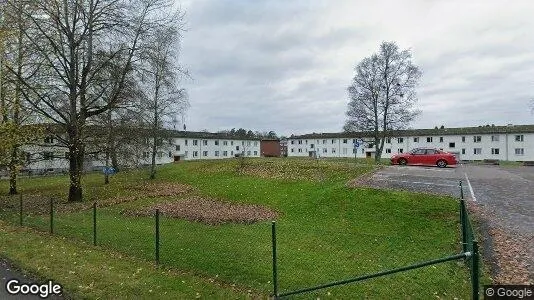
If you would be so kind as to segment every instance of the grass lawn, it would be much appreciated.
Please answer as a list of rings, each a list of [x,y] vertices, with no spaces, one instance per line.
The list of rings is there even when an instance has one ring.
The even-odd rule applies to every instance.
[[[234,203],[263,205],[277,211],[279,287],[281,292],[353,277],[413,263],[459,253],[458,203],[453,198],[364,188],[348,188],[345,182],[376,168],[370,163],[348,160],[274,159],[250,159],[246,168],[238,171],[238,160],[184,162],[159,167],[156,182],[146,182],[147,172],[141,171],[122,172],[111,178],[111,183],[104,187],[102,174],[88,174],[84,180],[86,203],[76,205],[59,203],[55,219],[55,231],[57,235],[88,243],[92,241],[92,213],[89,208],[93,200],[98,202],[98,249],[126,255],[137,262],[150,265],[154,258],[154,219],[150,217],[136,217],[124,213],[166,201],[179,201],[193,195],[212,198]],[[161,217],[161,262],[163,267],[183,272],[200,280],[214,281],[220,289],[207,284],[208,298],[238,298],[243,295],[231,290],[226,294],[221,294],[224,287],[235,286],[235,291],[247,291],[267,297],[272,289],[270,221],[248,224],[226,224],[214,226],[165,216]],[[451,262],[366,281],[322,290],[294,297],[298,299],[323,298],[349,299],[354,298],[389,299],[470,298],[470,284],[468,271],[461,262]],[[46,199],[53,196],[59,202],[66,197],[68,177],[21,179],[20,186],[27,199],[27,209],[33,212],[25,215],[24,223],[32,227],[47,231]],[[4,198],[2,217],[16,224],[17,199]],[[175,183],[190,186],[188,191],[165,194],[164,187]],[[19,251],[0,247],[2,254],[22,261],[28,257],[16,256]],[[77,295],[86,293],[72,280],[63,283]],[[18,232],[29,240],[48,239],[31,232]],[[66,275],[57,273],[45,275],[62,280]],[[7,182],[1,180],[0,189],[7,191]],[[112,266],[116,260],[110,259],[108,263]],[[98,294],[86,294],[94,299]]]

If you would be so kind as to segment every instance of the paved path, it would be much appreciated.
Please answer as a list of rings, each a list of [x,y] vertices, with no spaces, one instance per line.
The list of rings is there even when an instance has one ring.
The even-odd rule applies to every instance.
[[[534,283],[534,167],[505,167],[477,165],[464,165],[454,168],[440,169],[436,167],[390,166],[374,174],[369,181],[370,185],[379,187],[450,195],[459,198],[459,190],[458,186],[459,180],[463,180],[465,197],[476,201],[477,205],[487,212],[485,220],[489,228],[501,229],[512,238],[511,243],[521,243],[527,251],[526,256],[519,258],[524,261],[528,270],[530,280]],[[492,252],[493,245],[488,246]]]
[[[33,283],[36,281],[18,271],[14,269],[12,265],[4,259],[0,258],[0,275],[1,279],[0,295],[0,299],[13,300],[34,300],[43,299],[38,296],[32,295],[11,295],[7,292],[6,287],[7,282],[12,279],[18,279],[22,283]],[[45,299],[62,299],[64,298],[54,295]]]

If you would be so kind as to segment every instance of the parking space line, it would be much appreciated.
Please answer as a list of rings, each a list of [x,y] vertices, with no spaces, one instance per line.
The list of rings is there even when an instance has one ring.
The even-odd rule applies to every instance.
[[[477,201],[472,187],[468,177],[466,172],[465,174],[464,172],[466,180],[468,184],[469,189],[472,196],[473,201]]]

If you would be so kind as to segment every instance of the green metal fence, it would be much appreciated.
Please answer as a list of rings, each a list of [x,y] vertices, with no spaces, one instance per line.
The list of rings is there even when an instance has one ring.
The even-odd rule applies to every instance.
[[[326,288],[360,281],[415,269],[446,262],[463,259],[471,274],[472,292],[472,299],[479,299],[479,288],[480,284],[479,263],[480,258],[477,239],[469,215],[465,200],[461,181],[459,182],[460,196],[460,202],[459,212],[460,220],[462,249],[461,253],[444,257],[416,263],[411,265],[383,271],[376,273],[314,286],[291,291],[279,292],[276,231],[276,224],[273,220],[271,229],[272,239],[272,261],[273,299],[280,299],[292,295],[300,294]],[[156,264],[160,264],[160,213],[157,209],[154,216],[155,218],[155,258]],[[97,206],[95,202],[92,207],[93,212],[92,217],[93,244],[97,246]],[[49,210],[49,230],[50,234],[54,234],[54,213],[55,207],[53,199],[50,199]],[[23,227],[24,213],[23,197],[20,195],[18,207],[18,223]]]
[[[472,288],[472,299],[479,299],[479,288],[480,284],[479,267],[479,256],[478,243],[470,220],[463,193],[462,182],[459,182],[460,194],[460,211],[459,209],[462,244],[462,252],[458,254],[417,263],[411,265],[383,271],[376,273],[343,280],[336,281],[311,287],[303,288],[291,291],[279,292],[278,271],[276,233],[276,222],[272,221],[272,257],[273,293],[272,295],[274,299],[279,299],[293,295],[305,293],[330,287],[352,283],[369,279],[407,271],[441,263],[462,259],[466,262],[466,266],[470,269]]]

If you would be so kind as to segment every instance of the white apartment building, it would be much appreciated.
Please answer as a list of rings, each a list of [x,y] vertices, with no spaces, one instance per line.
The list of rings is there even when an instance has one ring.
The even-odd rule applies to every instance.
[[[201,132],[179,131],[167,130],[159,145],[156,155],[156,163],[160,165],[185,160],[220,159],[231,158],[241,155],[248,157],[260,157],[260,138],[244,138],[215,133]],[[40,145],[27,145],[23,149],[31,162],[25,166],[26,170],[40,171],[44,170],[51,171],[68,170],[68,151],[54,136],[47,136]],[[145,139],[145,143],[128,145],[121,145],[119,152],[126,153],[118,158],[121,165],[138,166],[151,164],[151,139]],[[103,153],[87,154],[83,165],[86,170],[98,170],[105,166],[105,157]],[[91,144],[86,146],[91,149]]]
[[[486,125],[486,126],[455,128],[418,129],[394,131],[385,140],[382,157],[388,158],[397,153],[403,153],[419,147],[431,147],[454,153],[462,160],[471,161],[490,159],[496,159],[506,161],[534,161],[534,125],[512,125],[502,126]],[[375,153],[374,140],[371,132],[352,132],[350,133],[312,133],[288,138],[288,156],[349,157],[356,157],[360,158],[373,157]]]

